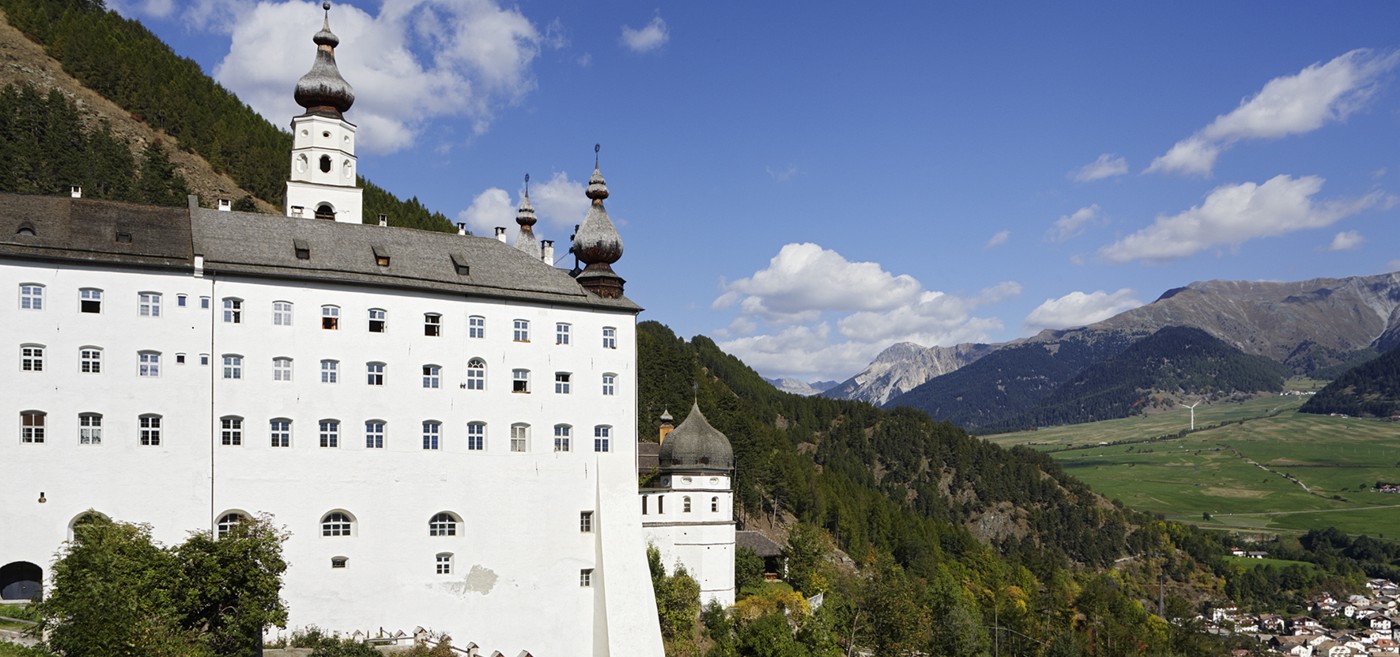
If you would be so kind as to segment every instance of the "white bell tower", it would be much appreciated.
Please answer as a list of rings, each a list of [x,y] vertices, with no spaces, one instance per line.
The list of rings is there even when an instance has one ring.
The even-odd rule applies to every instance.
[[[328,22],[329,2],[323,2],[326,17],[323,28],[312,37],[317,47],[316,58],[310,71],[297,82],[295,99],[307,112],[292,119],[294,141],[291,156],[291,171],[286,190],[286,212],[289,217],[324,219],[347,223],[362,223],[362,190],[356,186],[355,125],[344,119],[343,114],[354,102],[353,88],[340,75],[334,57],[334,49],[340,40],[330,31]]]

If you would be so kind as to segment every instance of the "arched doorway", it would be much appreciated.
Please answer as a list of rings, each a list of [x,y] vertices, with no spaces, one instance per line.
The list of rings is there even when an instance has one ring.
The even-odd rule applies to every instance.
[[[16,561],[0,567],[0,599],[9,600],[33,600],[41,597],[43,572],[39,566],[30,562]]]

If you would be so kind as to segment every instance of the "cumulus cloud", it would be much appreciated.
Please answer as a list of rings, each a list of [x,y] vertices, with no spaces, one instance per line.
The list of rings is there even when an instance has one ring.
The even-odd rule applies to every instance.
[[[737,316],[720,335],[729,339],[719,343],[721,347],[768,375],[844,379],[860,369],[891,343],[907,341],[928,345],[990,340],[990,336],[1004,327],[998,319],[973,316],[977,307],[995,303],[1021,293],[1021,285],[1009,280],[966,297],[928,289],[909,275],[895,275],[874,262],[851,262],[838,253],[815,244],[786,244],[765,268],[748,277],[724,284],[711,308],[736,312]]]
[[[559,34],[545,36],[515,8],[503,8],[494,0],[384,0],[376,16],[344,3],[332,9],[331,28],[342,39],[336,53],[339,70],[355,89],[357,100],[347,117],[362,127],[360,146],[370,152],[390,152],[411,146],[429,120],[446,117],[464,120],[478,135],[487,129],[498,110],[516,103],[536,86],[530,68],[542,46],[561,43]],[[280,125],[302,110],[293,103],[290,85],[310,68],[315,53],[309,37],[319,28],[322,15],[318,4],[298,1],[262,2],[192,3],[182,15],[191,26],[227,31],[231,37],[230,50],[215,68],[213,76],[270,121]]]
[[[542,239],[552,239],[558,242],[567,241],[574,225],[581,223],[589,208],[590,200],[585,196],[583,183],[571,180],[564,172],[555,172],[543,183],[530,183],[529,194],[539,223],[535,227],[535,234]],[[506,226],[513,235],[517,225],[515,218],[524,190],[518,190],[514,197],[504,189],[491,187],[476,195],[469,207],[458,213],[458,221],[466,223],[475,235],[493,236],[495,227]]]
[[[669,30],[664,20],[659,15],[653,17],[649,23],[640,28],[633,28],[629,26],[622,26],[621,43],[632,52],[642,53],[653,51],[664,45],[669,39]]]
[[[1122,312],[1143,305],[1143,301],[1134,298],[1132,289],[1123,288],[1115,292],[1096,291],[1089,293],[1075,291],[1055,299],[1048,299],[1032,311],[1025,319],[1025,328],[1035,331],[1046,329],[1057,329],[1083,326],[1107,319]]]
[[[1101,216],[1100,208],[1096,203],[1079,209],[1069,215],[1061,216],[1046,234],[1046,241],[1063,242],[1082,233],[1087,224],[1099,221]]]
[[[1326,250],[1336,252],[1353,250],[1360,247],[1364,243],[1365,239],[1357,230],[1338,232]]]
[[[989,249],[1001,246],[1007,243],[1011,234],[1009,230],[1001,230],[996,233],[986,242],[985,247]]]
[[[1103,153],[1095,161],[1071,173],[1071,179],[1077,182],[1088,182],[1110,177],[1123,175],[1128,172],[1128,164],[1124,157],[1108,153]]]
[[[514,219],[516,208],[509,193],[502,189],[492,187],[476,195],[469,207],[458,213],[458,221],[467,224],[467,228],[475,235],[484,236],[493,236],[495,227],[501,226],[506,227],[514,226]]]
[[[1209,248],[1219,246],[1236,247],[1249,240],[1280,235],[1300,230],[1325,227],[1341,219],[1384,202],[1386,197],[1378,192],[1350,200],[1313,201],[1325,180],[1315,176],[1296,178],[1280,174],[1260,185],[1252,182],[1221,186],[1210,192],[1203,203],[1176,215],[1158,217],[1153,224],[1101,249],[1099,253],[1112,262],[1143,261],[1164,261],[1187,257]]]
[[[1314,131],[1329,123],[1345,120],[1352,113],[1364,107],[1377,90],[1379,77],[1400,62],[1400,51],[1382,54],[1366,49],[1356,49],[1327,62],[1312,64],[1296,74],[1276,78],[1267,82],[1260,91],[1227,114],[1221,115],[1197,133],[1177,143],[1165,154],[1155,159],[1146,171],[1195,175],[1209,175],[1219,154],[1238,141],[1250,139],[1273,139]]]

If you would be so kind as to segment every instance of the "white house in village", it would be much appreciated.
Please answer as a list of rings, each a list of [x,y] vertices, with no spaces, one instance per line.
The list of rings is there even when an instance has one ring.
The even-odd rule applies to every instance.
[[[611,270],[623,247],[602,203],[609,190],[595,167],[586,193],[593,202],[571,246],[587,268],[572,273],[553,268],[552,247],[533,238],[533,212],[523,203],[515,246],[498,239],[365,225],[355,178],[355,126],[344,119],[354,95],[335,67],[336,38],[328,25],[315,35],[316,63],[295,89],[305,113],[295,118],[286,217],[199,208],[160,208],[83,199],[0,195],[0,289],[13,296],[0,336],[0,364],[9,382],[0,404],[8,437],[0,440],[0,598],[27,598],[39,591],[57,549],[88,510],[124,521],[147,523],[162,543],[180,542],[191,529],[225,532],[254,514],[269,514],[289,531],[285,585],[291,628],[313,625],[347,633],[412,632],[420,626],[478,646],[481,655],[660,656],[662,648],[637,507],[635,318],[640,308],[622,295],[624,281]],[[721,471],[682,462],[697,516],[730,522],[728,492],[719,498]],[[732,601],[732,522],[728,592]]]

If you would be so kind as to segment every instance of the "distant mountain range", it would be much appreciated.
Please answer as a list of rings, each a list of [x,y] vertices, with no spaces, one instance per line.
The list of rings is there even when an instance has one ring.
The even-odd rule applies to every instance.
[[[1006,426],[1049,400],[1053,391],[1091,366],[1112,359],[1137,342],[1168,326],[1194,327],[1240,352],[1282,363],[1290,373],[1329,377],[1400,344],[1400,272],[1373,276],[1286,282],[1208,281],[1170,290],[1152,303],[1085,327],[1044,331],[1035,336],[999,344],[968,344],[928,349],[906,343],[890,347],[858,375],[823,394],[829,397],[859,399],[889,406],[909,406],[975,428]]]
[[[820,381],[805,382],[791,378],[763,378],[770,384],[781,391],[804,396],[814,396],[826,391],[838,385],[837,381]]]

